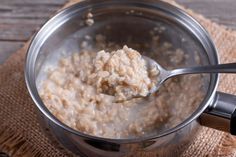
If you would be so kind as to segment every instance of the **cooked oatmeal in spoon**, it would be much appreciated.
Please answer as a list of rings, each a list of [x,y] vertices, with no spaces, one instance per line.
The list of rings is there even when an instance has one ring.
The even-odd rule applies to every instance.
[[[154,87],[156,82],[155,80],[158,74],[158,69],[154,67],[151,70],[147,68],[145,60],[142,57],[139,52],[128,47],[124,45],[123,49],[111,52],[111,53],[103,51],[98,52],[93,62],[94,66],[94,70],[88,79],[96,88],[98,92],[104,93],[110,95],[115,96],[116,101],[124,101],[132,98],[138,96],[144,97],[148,95],[149,91]]]

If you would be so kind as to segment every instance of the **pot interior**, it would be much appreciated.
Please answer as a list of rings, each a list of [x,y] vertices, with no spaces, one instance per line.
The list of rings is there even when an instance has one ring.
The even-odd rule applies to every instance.
[[[184,67],[190,67],[217,63],[216,52],[211,46],[211,41],[205,41],[200,39],[208,40],[204,30],[200,30],[200,26],[190,20],[196,27],[187,23],[185,18],[190,18],[180,11],[161,3],[158,5],[151,3],[145,3],[142,1],[136,3],[121,1],[112,1],[105,3],[94,3],[88,6],[86,3],[75,6],[65,11],[54,18],[50,22],[46,24],[36,37],[34,42],[38,43],[38,51],[36,51],[37,56],[33,68],[37,88],[39,88],[41,83],[47,76],[45,69],[57,65],[60,58],[70,55],[73,53],[78,53],[83,49],[96,52],[103,49],[110,52],[126,45],[138,51],[143,55],[147,56],[155,60],[161,65],[169,70]],[[169,117],[164,123],[159,125],[151,135],[161,134],[176,127],[181,125],[188,120],[195,118],[196,113],[201,112],[206,105],[206,103],[214,89],[215,84],[212,79],[216,76],[205,74],[203,75],[195,75],[181,76],[171,79],[164,83],[159,92],[156,93],[156,103],[165,103],[165,108],[168,108]],[[87,14],[91,12],[93,15],[94,24],[90,26],[86,24]]]

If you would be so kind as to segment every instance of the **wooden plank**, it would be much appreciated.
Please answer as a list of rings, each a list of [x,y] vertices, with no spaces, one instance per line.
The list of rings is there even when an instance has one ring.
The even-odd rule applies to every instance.
[[[0,41],[27,41],[32,34],[33,34],[35,29],[39,27],[44,23],[46,22],[48,18],[60,8],[66,1],[67,0],[39,0],[41,1],[35,0],[20,0],[22,1],[16,0],[0,0]]]
[[[1,24],[5,24],[20,25],[24,25],[25,23],[26,27],[28,25],[34,24],[32,25],[37,25],[37,26],[42,24],[49,18],[37,18],[33,19],[29,18],[13,18],[15,17],[10,18],[2,17],[0,20],[0,26]]]
[[[57,11],[59,6],[49,5],[51,6],[43,5],[29,5],[31,6],[23,5],[5,5],[1,4],[0,7],[0,16],[3,17],[27,17],[25,18],[32,17],[48,17],[48,15],[52,15],[50,14]]]
[[[0,0],[0,4],[34,4],[32,5],[39,4],[44,4],[53,5],[51,4],[62,5],[64,4],[68,1],[66,0]]]
[[[37,28],[38,28],[63,5],[67,0],[0,0],[0,64],[4,62],[9,56],[22,46],[24,42],[28,40],[33,34]]]
[[[34,32],[37,27],[33,25],[9,25],[1,24],[0,27],[0,41],[27,41]]]
[[[215,22],[220,24],[225,25],[230,28],[235,29],[236,29],[236,0],[176,0],[176,1],[184,6],[193,10],[196,12],[201,14]]]

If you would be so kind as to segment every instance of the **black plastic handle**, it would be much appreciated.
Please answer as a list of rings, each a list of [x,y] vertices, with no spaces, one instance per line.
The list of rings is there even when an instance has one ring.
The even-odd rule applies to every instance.
[[[229,132],[233,135],[236,135],[236,96],[234,95],[224,93],[220,92],[217,92],[214,100],[212,105],[208,107],[208,108],[200,117],[200,123],[203,125],[220,130]]]
[[[231,117],[230,124],[230,132],[232,135],[236,135],[236,110],[235,110],[232,115]],[[235,103],[236,103],[236,102],[235,101]]]

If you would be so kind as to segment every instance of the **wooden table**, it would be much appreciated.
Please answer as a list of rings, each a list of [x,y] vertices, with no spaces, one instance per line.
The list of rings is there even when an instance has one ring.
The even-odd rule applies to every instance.
[[[47,21],[48,18],[60,8],[61,8],[67,0],[0,0],[0,64],[13,53],[18,49],[23,46],[23,42],[24,43],[30,38],[37,28]]]

